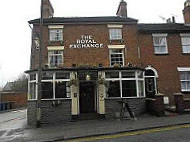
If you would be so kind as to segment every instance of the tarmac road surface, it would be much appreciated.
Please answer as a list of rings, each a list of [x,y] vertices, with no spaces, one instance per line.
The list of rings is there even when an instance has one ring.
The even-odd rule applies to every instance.
[[[59,141],[62,142],[190,142],[190,125],[188,124],[186,125],[176,126],[160,128],[153,129],[147,130],[138,131],[122,133],[117,134],[113,135],[109,135],[93,137],[88,137],[84,138],[74,139],[66,141]]]

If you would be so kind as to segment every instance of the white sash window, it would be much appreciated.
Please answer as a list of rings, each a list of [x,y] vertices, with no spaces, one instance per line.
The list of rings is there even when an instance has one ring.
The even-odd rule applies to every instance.
[[[153,38],[154,48],[154,53],[157,54],[167,54],[168,52],[167,42],[166,38],[167,34],[153,34]]]
[[[190,34],[179,34],[181,35],[182,49],[183,53],[190,53]]]

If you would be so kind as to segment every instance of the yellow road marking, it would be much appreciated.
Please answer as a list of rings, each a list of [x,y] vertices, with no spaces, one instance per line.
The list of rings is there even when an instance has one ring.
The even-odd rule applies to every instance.
[[[129,136],[140,135],[148,133],[152,133],[166,131],[175,130],[185,128],[190,128],[190,124],[185,124],[187,125],[183,125],[173,126],[169,127],[157,128],[146,130],[142,130],[131,132],[126,132],[110,135],[97,136],[82,138],[75,139],[64,141],[65,142],[78,142],[93,141],[97,140],[110,139],[119,138]]]

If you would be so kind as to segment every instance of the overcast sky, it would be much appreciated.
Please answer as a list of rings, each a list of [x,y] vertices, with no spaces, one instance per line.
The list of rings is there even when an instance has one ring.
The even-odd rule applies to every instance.
[[[29,69],[30,59],[31,37],[31,30],[28,25],[27,21],[40,17],[40,0],[3,0],[0,4],[0,12],[1,16],[0,25],[0,81],[0,87],[4,85],[9,81],[13,81],[21,73]],[[182,11],[184,7],[185,0],[126,0],[128,12],[128,16],[139,20],[140,23],[165,23],[160,17],[168,18],[175,15],[177,22],[182,23],[183,19]],[[51,0],[55,12],[54,17],[77,17],[84,16],[82,17],[91,16],[115,16],[120,0]]]

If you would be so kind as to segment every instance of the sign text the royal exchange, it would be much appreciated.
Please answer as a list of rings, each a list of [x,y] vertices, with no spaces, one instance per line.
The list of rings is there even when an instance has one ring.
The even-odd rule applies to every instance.
[[[76,44],[73,44],[68,47],[70,48],[103,48],[103,44],[102,43],[100,44],[95,41],[92,36],[93,35],[81,35],[81,39],[77,39],[77,40]]]

